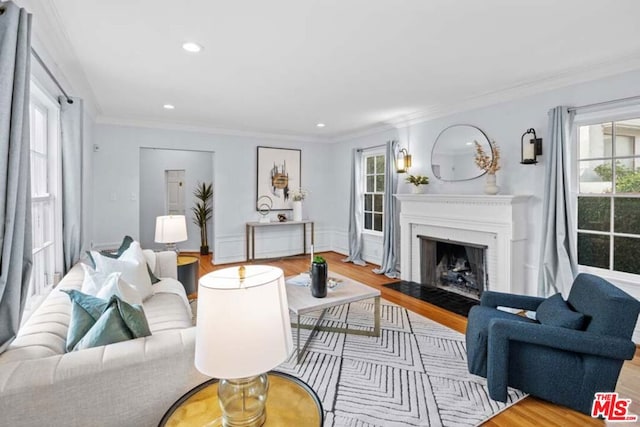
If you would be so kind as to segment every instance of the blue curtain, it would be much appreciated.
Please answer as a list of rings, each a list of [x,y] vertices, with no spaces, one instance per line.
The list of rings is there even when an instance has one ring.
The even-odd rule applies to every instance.
[[[349,256],[342,261],[347,262],[351,262],[357,265],[366,265],[361,256],[362,248],[362,221],[364,210],[362,192],[363,185],[362,162],[362,150],[357,149],[353,149],[352,154],[351,177],[349,220],[348,234],[349,242]]]
[[[0,352],[4,352],[15,337],[19,327],[27,296],[32,263],[32,228],[30,176],[30,142],[29,119],[30,67],[30,41],[31,15],[11,2],[0,3],[0,175],[2,179],[0,185]]]
[[[545,190],[543,203],[542,234],[538,287],[539,295],[546,296],[556,292],[560,292],[567,297],[577,271],[577,261],[575,239],[575,219],[570,185],[572,176],[571,169],[572,160],[570,147],[572,135],[574,114],[565,107],[557,107],[549,111],[549,141],[546,158],[545,171]]]
[[[65,273],[69,271],[79,260],[82,253],[82,210],[83,134],[83,103],[81,99],[73,98],[71,104],[66,97],[59,97],[60,109],[61,135],[62,169],[62,215],[63,237],[63,256]]]
[[[395,278],[399,277],[399,272],[397,266],[399,259],[399,250],[398,246],[399,242],[399,215],[397,207],[397,201],[394,195],[397,193],[398,179],[398,175],[395,166],[395,160],[397,155],[398,145],[398,141],[388,141],[386,144],[385,155],[386,159],[385,166],[385,190],[383,202],[384,217],[383,218],[383,252],[381,265],[379,269],[374,269],[373,272],[377,274],[384,274],[391,278]]]

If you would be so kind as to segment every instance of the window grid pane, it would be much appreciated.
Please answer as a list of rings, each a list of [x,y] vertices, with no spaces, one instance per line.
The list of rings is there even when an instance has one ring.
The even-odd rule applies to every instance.
[[[611,215],[610,217],[611,203],[611,198],[599,197],[578,197],[578,229],[582,230],[605,231],[610,231]]]
[[[638,256],[638,247],[640,247],[640,238],[622,237],[615,236],[614,239],[614,270],[635,274],[640,274],[640,259]]]
[[[632,157],[630,158],[616,159],[616,193],[627,194],[640,194],[640,157]]]
[[[614,223],[614,229],[616,233],[635,234],[640,235],[640,198],[627,198],[619,197],[614,199],[615,208]]]
[[[582,265],[609,269],[610,245],[610,237],[605,235],[595,235],[583,233],[578,233],[578,263]]]

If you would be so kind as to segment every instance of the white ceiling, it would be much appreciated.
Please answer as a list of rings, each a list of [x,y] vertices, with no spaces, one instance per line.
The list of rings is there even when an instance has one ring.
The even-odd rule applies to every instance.
[[[609,74],[640,66],[640,0],[595,1],[575,0],[250,0],[220,1],[210,0],[53,0],[49,2],[23,1],[34,14],[34,32],[49,52],[58,52],[55,65],[65,73],[68,82],[76,75],[86,79],[87,95],[95,105],[99,121],[129,121],[332,138],[405,118],[450,110],[503,94],[531,91],[568,83],[597,69]],[[186,41],[195,41],[205,47],[201,54],[187,54],[180,46]],[[161,108],[165,102],[177,106],[172,112]],[[316,122],[327,123],[324,129],[316,128]]]

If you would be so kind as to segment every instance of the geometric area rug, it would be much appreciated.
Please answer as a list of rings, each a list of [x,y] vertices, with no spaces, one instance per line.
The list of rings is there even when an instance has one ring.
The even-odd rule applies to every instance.
[[[363,426],[399,427],[403,426],[476,426],[525,397],[526,393],[509,388],[507,404],[489,399],[486,379],[470,374],[467,369],[464,335],[388,301],[381,299],[381,333],[379,338],[332,332],[320,331],[310,344],[303,360],[298,365],[296,352],[276,369],[300,378],[316,391],[324,407],[326,427]],[[373,299],[332,308],[327,313],[322,324],[330,326],[348,326],[356,329],[373,330]],[[305,339],[311,331],[301,329],[301,342]],[[305,323],[313,323],[313,315],[303,318]],[[295,342],[297,331],[292,327]]]

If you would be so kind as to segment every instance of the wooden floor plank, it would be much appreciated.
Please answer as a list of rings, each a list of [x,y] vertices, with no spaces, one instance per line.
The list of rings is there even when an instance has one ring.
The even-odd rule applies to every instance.
[[[459,332],[464,333],[466,329],[466,318],[383,286],[396,280],[374,274],[371,270],[377,266],[369,264],[362,266],[342,262],[344,256],[333,252],[321,253],[327,260],[330,270],[366,284],[380,290],[383,298],[397,304]],[[604,422],[561,406],[532,397],[528,397],[497,415],[482,425],[490,427],[526,427],[553,426],[570,427],[603,426]],[[616,390],[625,398],[632,399],[631,413],[640,415],[640,349],[633,359],[624,364]],[[309,269],[310,257],[300,256],[269,261],[260,261],[260,264],[273,265],[283,269],[285,276],[295,275]],[[218,265],[212,265],[210,255],[201,257],[200,268],[200,276],[215,270],[245,263]],[[618,426],[631,424],[614,423]]]

